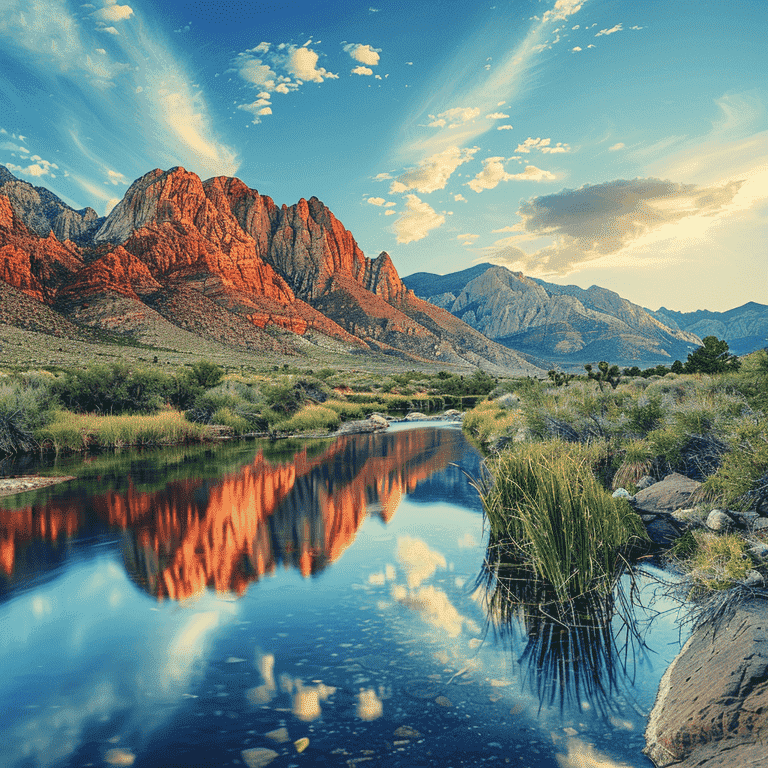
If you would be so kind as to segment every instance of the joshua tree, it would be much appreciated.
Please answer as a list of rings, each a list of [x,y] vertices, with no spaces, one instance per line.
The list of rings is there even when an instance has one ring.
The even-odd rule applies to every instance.
[[[564,386],[568,386],[570,382],[575,376],[574,374],[570,374],[558,371],[553,369],[547,372],[549,377],[556,387]]]
[[[615,390],[621,380],[621,373],[618,365],[609,366],[608,361],[600,361],[598,364],[598,370],[594,371],[592,365],[587,363],[584,367],[590,379],[596,380],[601,391],[603,390],[603,384],[608,382],[611,386]]]

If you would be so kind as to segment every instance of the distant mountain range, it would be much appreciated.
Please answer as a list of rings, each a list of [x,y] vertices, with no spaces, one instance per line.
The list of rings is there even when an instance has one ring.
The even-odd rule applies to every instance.
[[[693,333],[703,338],[709,335],[713,335],[728,342],[730,351],[738,355],[743,355],[756,350],[768,347],[768,305],[749,302],[741,306],[724,312],[714,312],[706,310],[685,313],[667,309],[663,307],[654,312],[647,310],[656,318],[672,329],[678,329]]]
[[[525,276],[501,266],[485,263],[462,271],[443,276],[420,272],[403,278],[404,284],[422,298],[444,308],[493,340],[537,358],[541,364],[575,367],[601,360],[643,367],[686,359],[689,352],[702,344],[700,336],[683,329],[669,327],[646,310],[622,298],[614,292],[595,286],[585,290],[575,286],[561,286]]]
[[[216,177],[206,181],[180,167],[164,171],[157,169],[139,178],[105,219],[88,207],[77,212],[47,190],[20,180],[0,165],[0,280],[3,284],[1,321],[69,335],[68,328],[96,327],[145,341],[174,326],[211,340],[256,350],[298,353],[308,343],[359,354],[382,353],[409,361],[478,366],[500,372],[537,375],[542,370],[514,351],[492,341],[446,311],[420,299],[404,286],[386,252],[371,260],[362,253],[352,235],[316,197],[280,207],[236,178]],[[274,326],[284,330],[278,335],[268,332]]]

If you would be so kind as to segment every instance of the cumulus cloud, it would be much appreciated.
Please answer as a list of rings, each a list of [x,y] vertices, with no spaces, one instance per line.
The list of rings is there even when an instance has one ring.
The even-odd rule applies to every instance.
[[[462,194],[458,193],[454,195],[454,201],[460,202],[461,201],[466,202],[466,199]]]
[[[694,216],[715,216],[731,203],[744,182],[738,180],[717,186],[705,187],[652,178],[640,178],[632,180],[617,180],[594,185],[586,185],[576,190],[566,189],[554,194],[535,198],[523,204],[517,213],[522,219],[522,230],[526,235],[552,236],[553,244],[531,255],[528,266],[547,273],[566,274],[578,265],[619,251],[637,239],[665,225]]]
[[[559,142],[553,146],[550,138],[541,139],[529,137],[522,143],[517,146],[515,152],[525,153],[529,153],[534,149],[546,154],[559,153],[565,153],[570,151],[570,146]]]
[[[462,164],[470,161],[479,148],[459,148],[454,146],[448,148],[425,159],[415,168],[405,172],[392,182],[390,189],[390,194],[402,193],[413,189],[420,193],[430,193],[444,188],[453,172]]]
[[[481,112],[480,108],[456,107],[447,110],[436,115],[428,115],[431,121],[427,126],[438,128],[447,126],[450,127],[457,127],[478,117]]]
[[[512,130],[514,127],[510,124],[504,124],[506,125],[497,126],[497,130]]]
[[[106,3],[104,7],[93,12],[92,16],[98,21],[108,23],[112,23],[124,20],[133,15],[133,9],[127,5],[118,5],[114,2],[110,3]]]
[[[500,112],[496,112],[494,113],[490,113],[485,116],[488,119],[496,120],[497,119],[508,119],[510,115]]]
[[[396,211],[391,209],[389,209],[384,212],[386,216],[395,215],[396,213]]]
[[[49,175],[55,179],[55,174],[51,171],[59,169],[58,165],[42,159],[39,156],[35,155],[30,158],[33,162],[26,166],[20,166],[10,163],[5,164],[8,169],[14,173],[19,173],[31,177],[39,177]]]
[[[386,203],[385,199],[380,197],[371,197],[367,199],[367,203],[377,206],[383,207]]]
[[[597,37],[606,35],[610,35],[619,31],[622,31],[623,27],[621,22],[610,28],[606,28],[601,30],[594,35]]]
[[[355,61],[368,66],[376,66],[379,62],[381,49],[376,49],[369,45],[357,44],[348,44],[344,46],[344,51],[348,53]]]
[[[553,8],[545,12],[542,17],[542,22],[547,23],[566,19],[580,10],[583,4],[583,0],[557,0]]]
[[[358,66],[351,69],[351,73],[363,76],[368,76],[373,75],[373,70],[368,67],[362,66]]]
[[[504,170],[503,164],[506,158],[502,157],[488,157],[483,162],[484,166],[481,172],[476,175],[467,185],[474,191],[479,193],[486,189],[493,189],[501,182],[514,178]]]
[[[292,74],[299,80],[319,83],[328,78],[338,78],[338,75],[329,72],[323,68],[316,67],[319,59],[319,54],[312,50],[305,47],[293,49],[289,53],[288,58],[285,66],[288,72]]]
[[[574,52],[581,52],[582,50],[582,48],[578,46],[576,46],[572,48],[573,53]]]
[[[532,166],[526,166],[523,172],[509,176],[511,180],[545,181],[556,179],[555,175],[548,171]]]
[[[404,244],[417,241],[426,237],[430,231],[442,225],[445,221],[445,217],[435,211],[429,205],[414,194],[409,194],[406,198],[406,211],[395,221],[394,226],[397,238],[397,243]]]

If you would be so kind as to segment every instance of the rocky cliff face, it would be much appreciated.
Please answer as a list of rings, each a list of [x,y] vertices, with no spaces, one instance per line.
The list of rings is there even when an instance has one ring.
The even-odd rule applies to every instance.
[[[52,231],[59,241],[70,240],[74,242],[84,242],[88,240],[103,219],[100,219],[94,210],[88,207],[78,211],[71,208],[45,188],[33,186],[27,182],[17,179],[0,165],[0,195],[5,195],[19,219],[27,226],[30,231],[42,237],[47,237]]]
[[[371,260],[364,255],[350,233],[317,197],[282,207],[234,178],[218,177],[204,181],[179,166],[168,171],[154,170],[133,183],[123,199],[99,225],[83,249],[71,241],[60,242],[51,229],[46,240],[28,231],[8,199],[0,212],[0,247],[5,248],[1,276],[9,284],[83,322],[126,328],[157,312],[178,326],[208,337],[215,331],[228,344],[245,322],[258,329],[274,324],[297,334],[317,332],[358,350],[374,350],[418,360],[489,366],[533,375],[541,371],[513,352],[485,338],[448,313],[431,306],[406,289],[386,252]],[[30,192],[27,218],[43,217],[43,196],[36,203]],[[136,322],[121,325],[115,311],[128,306]],[[97,304],[108,300],[109,311],[100,311]],[[253,333],[241,334],[253,346]]]
[[[433,277],[422,273],[404,279],[404,285],[415,288],[423,298],[444,308],[491,339],[554,364],[569,365],[605,359],[627,365],[649,365],[686,358],[689,351],[702,343],[694,334],[668,328],[640,307],[629,302],[613,292],[594,286],[586,290],[573,286],[561,286],[529,278],[502,267],[488,264],[450,275]],[[434,296],[429,293],[430,284],[438,291]]]

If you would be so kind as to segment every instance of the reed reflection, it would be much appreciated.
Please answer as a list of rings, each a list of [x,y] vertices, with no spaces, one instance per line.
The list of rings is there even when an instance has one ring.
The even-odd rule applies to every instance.
[[[318,573],[342,556],[368,514],[377,514],[384,523],[392,519],[403,495],[413,490],[416,484],[460,458],[463,448],[460,435],[449,430],[419,429],[395,434],[347,436],[321,446],[310,443],[276,456],[267,445],[260,447],[250,461],[219,476],[177,476],[164,484],[161,469],[151,478],[130,476],[117,490],[54,496],[48,503],[0,512],[0,572],[12,586],[21,567],[24,571],[44,568],[34,543],[46,543],[45,551],[66,551],[66,545],[86,524],[122,530],[121,548],[126,569],[137,586],[159,599],[183,600],[208,588],[243,595],[249,584],[281,567],[298,569],[305,578]]]
[[[530,570],[517,563],[513,553],[499,543],[492,535],[478,582],[483,594],[489,629],[516,653],[525,683],[543,707],[558,706],[561,712],[568,707],[578,711],[592,710],[598,717],[613,720],[622,707],[621,696],[634,684],[640,660],[646,651],[642,628],[636,616],[637,587],[631,576],[616,579],[613,591],[583,595],[564,601],[557,598],[551,586],[533,577]]]

